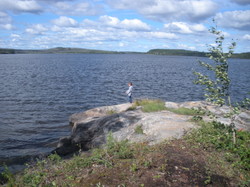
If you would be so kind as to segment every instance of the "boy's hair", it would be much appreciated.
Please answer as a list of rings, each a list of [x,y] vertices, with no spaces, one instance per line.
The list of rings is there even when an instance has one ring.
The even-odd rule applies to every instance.
[[[132,82],[127,83],[132,86],[133,85]]]

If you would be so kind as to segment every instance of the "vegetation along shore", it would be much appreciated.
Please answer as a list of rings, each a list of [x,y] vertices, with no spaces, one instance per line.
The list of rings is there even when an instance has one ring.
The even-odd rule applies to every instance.
[[[92,49],[74,48],[56,47],[58,48],[45,49],[37,50],[17,49],[10,49],[0,48],[0,54],[59,54],[71,53],[76,54],[132,54],[143,54],[164,55],[185,56],[196,56],[205,57],[210,53],[208,52],[203,52],[187,50],[179,49],[154,49],[150,50],[147,52],[134,52],[116,51],[98,50]],[[234,53],[232,57],[234,58],[249,59],[250,59],[250,52],[246,52],[244,53]]]
[[[73,126],[71,136],[61,139],[56,150],[45,159],[39,160],[34,164],[30,164],[22,173],[13,176],[8,170],[3,174],[8,186],[146,186],[215,186],[247,186],[250,181],[249,171],[250,167],[249,159],[250,153],[249,146],[250,134],[249,130],[250,110],[242,110],[239,114],[235,115],[234,122],[236,126],[235,130],[229,125],[233,122],[227,116],[232,112],[232,108],[225,106],[221,107],[205,102],[191,102],[177,103],[146,99],[137,101],[133,104],[125,104],[100,107],[72,115],[69,120]],[[63,155],[73,154],[71,158],[64,159]]]

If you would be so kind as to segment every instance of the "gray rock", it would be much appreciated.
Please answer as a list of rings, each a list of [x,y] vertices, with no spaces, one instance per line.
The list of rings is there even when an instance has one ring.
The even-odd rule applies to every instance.
[[[236,116],[234,121],[235,125],[238,129],[244,129],[248,131],[250,131],[250,111],[245,111],[243,112],[242,112],[238,115]]]
[[[150,144],[158,143],[167,139],[178,138],[182,137],[189,130],[197,127],[194,123],[190,122],[191,116],[180,115],[167,111],[147,113],[142,112],[140,108],[130,111],[132,110],[126,111],[132,104],[123,104],[119,105],[101,107],[75,114],[70,117],[70,123],[73,125],[71,137],[61,138],[57,148],[55,151],[59,154],[64,155],[77,150],[80,148],[83,150],[87,150],[91,148],[100,146],[106,143],[106,137],[109,132],[112,132],[114,138],[119,141],[127,139],[133,142],[147,142]],[[216,120],[229,126],[232,122],[229,118],[225,118],[224,115],[232,110],[228,107],[219,107],[203,101],[194,101],[192,102],[186,102],[180,103],[166,102],[165,106],[171,108],[177,108],[181,107],[190,108],[201,108],[209,111],[214,114],[215,118],[211,120],[208,116],[203,119],[207,121]],[[234,121],[236,128],[241,128],[249,130],[250,124],[249,125],[250,115],[249,111],[245,111],[236,116]],[[135,130],[138,125],[143,129],[143,134],[136,134]]]
[[[63,137],[65,138],[61,138],[59,141],[57,148],[53,151],[51,152],[53,153],[57,153],[57,154],[62,156],[70,154],[78,150],[79,150],[79,146],[76,144],[72,143],[72,141],[71,137]]]
[[[165,107],[167,108],[171,108],[175,109],[179,108],[179,107],[178,103],[172,102],[165,102]]]
[[[219,117],[215,120],[225,125],[229,125],[228,126],[232,124],[232,122],[230,118]]]
[[[92,109],[82,112],[71,115],[69,119],[70,124],[74,125],[80,123],[84,123],[107,115],[111,112],[115,113],[119,113],[124,111],[128,109],[132,104],[128,103],[123,104],[110,106],[105,106]]]

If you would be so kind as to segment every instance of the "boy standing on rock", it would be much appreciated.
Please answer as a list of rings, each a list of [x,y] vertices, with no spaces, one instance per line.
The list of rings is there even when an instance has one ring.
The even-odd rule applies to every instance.
[[[132,91],[133,89],[132,82],[129,82],[128,85],[129,87],[127,91],[126,90],[126,94],[128,95],[129,102],[132,103]]]

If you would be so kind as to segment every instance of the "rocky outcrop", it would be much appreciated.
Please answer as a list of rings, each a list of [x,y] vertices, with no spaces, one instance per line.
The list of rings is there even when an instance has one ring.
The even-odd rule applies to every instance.
[[[205,116],[204,115],[203,120],[208,121],[215,120],[222,123],[226,125],[234,125],[236,129],[243,129],[249,131],[250,131],[250,111],[248,110],[244,110],[230,118],[228,115],[230,112],[233,113],[233,109],[228,106],[220,106],[216,105],[203,101],[195,101],[193,102],[185,102],[181,103],[167,102],[165,104],[166,107],[171,108],[179,108],[181,107],[186,108],[190,108],[201,109],[210,113],[213,117],[209,116]]]
[[[57,153],[61,155],[65,155],[79,149],[85,150],[105,144],[107,135],[110,131],[118,141],[128,139],[133,142],[147,142],[150,144],[158,143],[166,139],[175,138],[179,138],[190,129],[197,127],[195,123],[189,122],[192,116],[180,115],[167,111],[163,111],[150,113],[143,113],[139,107],[135,110],[127,110],[132,104],[119,104],[121,105],[107,106],[92,109],[81,113],[73,114],[70,118],[70,124],[73,124],[71,137],[66,137],[61,139],[56,150]],[[229,125],[233,122],[224,117],[224,115],[232,110],[228,107],[220,107],[201,101],[196,102],[188,102],[180,103],[166,102],[165,106],[169,108],[178,108],[182,107],[189,108],[200,108],[209,111],[214,115],[216,120]],[[249,130],[250,125],[249,123],[250,115],[249,111],[245,111],[235,117],[236,127],[239,128],[243,128]],[[203,120],[211,120],[208,116]],[[140,134],[135,130],[140,128]]]
[[[127,110],[131,105],[130,103],[126,103],[124,104],[109,106],[105,106],[92,109],[82,112],[71,115],[69,119],[70,125],[71,123],[74,127],[74,124],[87,123],[85,122],[91,121],[95,119],[97,119],[101,117],[106,116],[112,113],[120,113]]]

